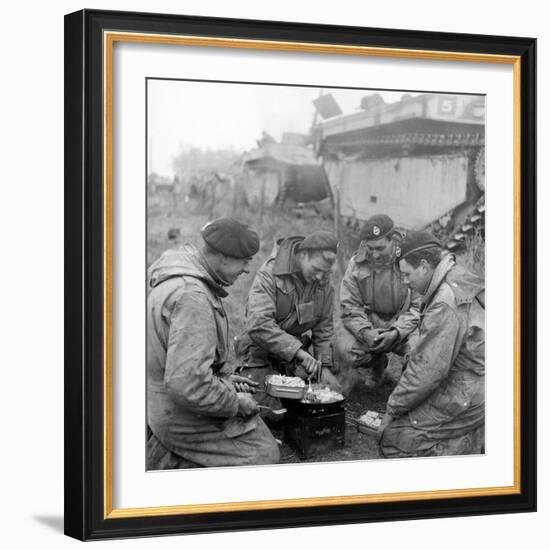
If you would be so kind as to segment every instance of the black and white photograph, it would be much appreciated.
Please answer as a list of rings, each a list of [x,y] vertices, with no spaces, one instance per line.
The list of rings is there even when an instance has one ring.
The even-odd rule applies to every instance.
[[[146,423],[143,440],[148,471],[203,468],[483,455],[485,451],[485,164],[486,96],[443,91],[305,86],[243,82],[148,78],[146,82],[146,167],[143,180],[146,194]]]
[[[464,545],[464,536],[448,537],[458,516],[478,516],[478,531],[453,527],[486,546],[498,515],[537,510],[537,331],[536,174],[536,40],[508,29],[507,35],[456,21],[428,29],[408,21],[377,27],[375,19],[353,22],[261,19],[170,13],[77,10],[65,17],[65,205],[65,321],[64,418],[65,534],[81,541],[181,534],[235,534],[242,530],[354,527],[365,522],[385,535],[363,539],[372,546],[428,544],[427,539]],[[417,536],[395,539],[393,521],[419,524]],[[341,531],[329,546],[347,539]],[[283,546],[296,546],[291,534]]]

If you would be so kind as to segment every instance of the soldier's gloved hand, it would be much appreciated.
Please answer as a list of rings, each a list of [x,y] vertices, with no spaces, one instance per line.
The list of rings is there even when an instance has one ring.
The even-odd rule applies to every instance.
[[[258,412],[258,405],[254,398],[248,393],[238,393],[238,416],[244,416],[242,417],[250,416]]]
[[[393,328],[386,331],[381,331],[379,335],[375,340],[375,345],[369,350],[375,353],[380,353],[390,351],[393,347],[397,340],[399,336],[397,329]]]
[[[360,339],[365,346],[369,350],[376,345],[376,342],[379,337],[380,333],[379,329],[363,329],[360,333]]]
[[[299,349],[295,356],[295,359],[300,362],[307,372],[309,376],[312,376],[317,370],[320,366],[321,362],[317,360],[308,353],[302,349]]]
[[[255,393],[258,382],[243,376],[232,374],[230,376],[230,380],[235,388],[237,392],[248,393]]]

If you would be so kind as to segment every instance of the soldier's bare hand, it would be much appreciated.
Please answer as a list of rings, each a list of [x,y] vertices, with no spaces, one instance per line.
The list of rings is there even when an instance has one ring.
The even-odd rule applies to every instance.
[[[386,352],[391,350],[398,338],[398,334],[397,330],[393,328],[387,331],[381,332],[379,334],[375,339],[374,346],[370,348],[370,351],[377,353]]]
[[[388,425],[392,422],[393,418],[393,416],[386,412],[383,417],[380,425],[377,431],[376,438],[378,442],[382,439],[384,432]]]
[[[365,344],[367,349],[370,350],[375,346],[380,335],[380,331],[377,329],[363,329],[360,334],[361,341]]]
[[[309,376],[312,376],[317,370],[320,366],[321,363],[313,357],[308,353],[301,349],[296,353],[296,358],[306,370]]]
[[[254,398],[248,393],[238,393],[238,415],[244,417],[252,415],[258,412],[258,405]]]
[[[320,382],[327,385],[336,392],[343,393],[343,389],[341,385],[332,372],[328,366],[324,366],[321,372]]]
[[[230,379],[235,388],[237,392],[248,393],[255,393],[258,382],[243,376],[232,374]]]

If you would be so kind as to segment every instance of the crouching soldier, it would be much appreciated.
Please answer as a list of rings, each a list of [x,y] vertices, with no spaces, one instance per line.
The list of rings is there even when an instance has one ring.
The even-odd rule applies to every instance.
[[[394,224],[391,218],[385,215],[376,215],[367,220],[360,234],[361,240],[359,249],[350,261],[341,284],[340,295],[341,316],[343,324],[337,335],[336,346],[337,361],[342,372],[342,379],[347,380],[347,387],[349,391],[362,373],[366,384],[375,386],[381,383],[383,374],[388,362],[387,352],[393,352],[404,356],[409,350],[408,339],[419,323],[419,309],[420,297],[409,290],[402,280],[396,258],[401,236],[394,228]]]
[[[260,403],[279,410],[281,406],[279,400],[266,395],[262,390],[266,376],[273,374],[282,374],[306,379],[320,373],[320,380],[339,392],[340,387],[333,374],[332,343],[334,337],[333,320],[334,291],[329,277],[336,258],[337,238],[329,231],[317,231],[305,237],[290,237],[280,241],[275,253],[258,270],[249,293],[246,310],[246,332],[236,339],[235,346],[238,358],[243,365],[240,373],[258,382],[261,386],[254,395]],[[266,414],[267,418],[275,420],[270,414]]]
[[[277,463],[279,459],[278,445],[267,427],[258,415],[257,403],[248,392],[254,391],[254,383],[233,374],[226,363],[228,356],[228,319],[221,299],[228,295],[226,288],[233,284],[242,273],[246,273],[250,259],[259,249],[259,240],[256,233],[238,221],[226,218],[211,222],[202,229],[203,245],[200,250],[190,245],[166,252],[149,269],[151,291],[148,298],[147,311],[147,377],[148,423],[153,435],[148,440],[148,468],[153,469],[176,468],[191,464],[203,466],[228,466]]]
[[[485,374],[485,331],[484,280],[456,264],[451,254],[442,255],[440,243],[428,232],[411,233],[402,244],[399,264],[406,283],[422,295],[422,319],[419,329],[419,338],[411,352],[400,380],[390,396],[379,432],[381,451],[385,457],[431,456],[473,454],[480,453],[484,446]]]

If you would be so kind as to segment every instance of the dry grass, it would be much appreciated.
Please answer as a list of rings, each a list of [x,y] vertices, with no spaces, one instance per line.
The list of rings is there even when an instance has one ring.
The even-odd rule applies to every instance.
[[[483,277],[485,276],[485,240],[483,234],[476,232],[472,237],[468,238],[466,245],[466,250],[457,256],[457,263],[465,267],[469,270]]]

